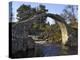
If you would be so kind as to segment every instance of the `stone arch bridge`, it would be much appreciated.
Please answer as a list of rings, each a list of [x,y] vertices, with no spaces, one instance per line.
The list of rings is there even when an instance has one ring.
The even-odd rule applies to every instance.
[[[26,20],[22,21],[16,23],[12,26],[13,28],[19,24],[27,23],[28,22],[36,19],[37,20],[38,18],[47,17],[45,18],[49,17],[55,20],[59,26],[61,31],[62,39],[62,44],[65,45],[68,40],[68,32],[67,25],[65,21],[65,19],[60,16],[56,14],[47,13],[43,13],[41,14],[35,15],[32,17]]]

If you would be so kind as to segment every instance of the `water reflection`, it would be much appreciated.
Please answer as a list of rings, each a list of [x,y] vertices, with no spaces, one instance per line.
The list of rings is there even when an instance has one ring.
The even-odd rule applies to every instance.
[[[55,44],[48,44],[46,47],[46,45],[42,47],[42,51],[45,57],[46,56],[56,56],[60,54],[60,47]]]

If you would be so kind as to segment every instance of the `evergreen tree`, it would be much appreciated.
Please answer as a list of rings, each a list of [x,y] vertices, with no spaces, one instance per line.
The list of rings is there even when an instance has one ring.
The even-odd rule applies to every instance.
[[[29,5],[24,5],[24,4],[20,6],[17,10],[18,14],[17,13],[17,18],[20,22],[21,21],[25,20],[29,18],[35,14],[36,10],[35,8],[31,8],[31,6]]]

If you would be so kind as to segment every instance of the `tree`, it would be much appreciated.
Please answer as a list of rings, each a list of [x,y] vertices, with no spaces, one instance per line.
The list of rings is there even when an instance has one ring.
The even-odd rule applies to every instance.
[[[72,23],[75,21],[77,21],[77,12],[78,8],[75,4],[75,6],[73,5],[69,5],[64,8],[66,9],[64,9],[62,14],[60,15],[64,18],[65,18],[66,21],[70,21]]]
[[[45,7],[44,5],[39,5],[38,7],[34,8],[33,8],[29,5],[24,5],[24,4],[20,6],[17,10],[18,14],[17,15],[17,19],[20,21],[22,21],[27,19],[35,15],[41,14],[42,13],[46,13],[48,11]],[[38,19],[41,21],[39,22],[44,23],[46,19],[45,17],[44,17]],[[37,8],[37,9],[36,10],[36,8]]]
[[[42,5],[40,4],[37,8],[36,12],[37,14],[46,13],[48,11],[45,6],[46,5]],[[46,19],[46,17],[42,17],[38,20],[40,20],[40,23],[45,23]]]
[[[29,5],[24,5],[24,4],[20,6],[17,10],[18,14],[17,15],[17,19],[20,21],[22,21],[27,19],[33,15],[35,14],[36,10],[35,8],[31,8],[31,6]]]
[[[44,5],[39,5],[38,9],[37,7],[37,12],[38,14],[45,13],[48,11],[45,7]]]

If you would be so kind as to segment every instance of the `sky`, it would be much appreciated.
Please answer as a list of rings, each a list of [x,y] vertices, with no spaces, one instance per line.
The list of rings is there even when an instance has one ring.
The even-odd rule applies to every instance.
[[[13,2],[12,3],[12,9],[13,17],[12,21],[16,22],[17,21],[16,16],[17,18],[16,13],[17,15],[17,9],[23,4],[27,5],[31,5],[31,7],[36,7],[40,5],[40,4],[45,5],[46,9],[48,9],[48,13],[59,14],[60,14],[64,11],[63,10],[66,6],[67,5],[59,4],[54,4],[42,3],[38,3],[26,2],[20,2],[16,1],[18,2],[15,1]],[[47,19],[47,23],[48,22],[51,24],[55,23],[53,19],[52,21],[52,19],[48,17]]]

